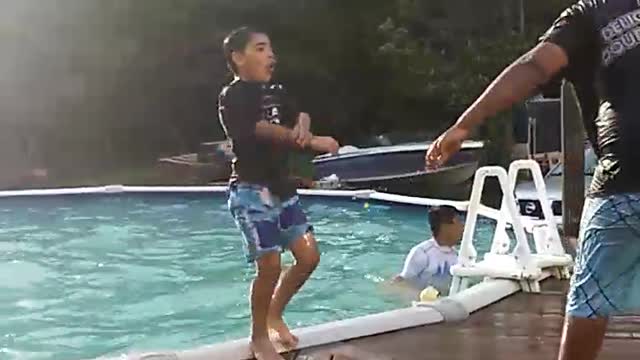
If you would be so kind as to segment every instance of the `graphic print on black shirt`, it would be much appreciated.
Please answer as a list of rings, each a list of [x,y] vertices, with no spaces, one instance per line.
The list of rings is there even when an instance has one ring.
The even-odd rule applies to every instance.
[[[640,0],[581,0],[565,10],[541,39],[562,47],[568,55],[569,65],[563,74],[565,78],[573,83],[582,110],[583,120],[589,139],[598,155],[599,159],[589,193],[593,195],[611,194],[625,192],[640,192],[640,75]]]
[[[294,126],[297,115],[296,107],[281,84],[250,82],[235,80],[221,91],[218,104],[219,119],[227,136],[231,141],[234,154],[233,167],[231,182],[244,182],[268,186],[274,194],[286,199],[295,194],[295,187],[289,179],[288,166],[288,149],[257,138],[255,134],[255,125],[262,120],[290,128]]]

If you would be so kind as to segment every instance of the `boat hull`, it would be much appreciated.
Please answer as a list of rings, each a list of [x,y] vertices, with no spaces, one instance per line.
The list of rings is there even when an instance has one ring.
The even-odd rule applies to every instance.
[[[465,163],[443,168],[438,171],[433,172],[429,171],[421,171],[410,174],[405,174],[376,178],[346,179],[342,181],[343,186],[352,189],[370,189],[389,193],[413,196],[446,198],[449,199],[463,199],[468,198],[471,184],[470,180],[475,173],[479,165],[477,161]]]
[[[348,153],[330,157],[325,156],[314,159],[315,179],[319,180],[334,175],[339,178],[341,186],[353,189],[370,189],[405,195],[418,196],[443,196],[447,198],[468,197],[470,180],[479,166],[478,155],[479,148],[474,147],[465,149],[454,156],[438,170],[425,170],[424,156],[429,144],[412,144],[405,146],[393,146],[359,150]]]

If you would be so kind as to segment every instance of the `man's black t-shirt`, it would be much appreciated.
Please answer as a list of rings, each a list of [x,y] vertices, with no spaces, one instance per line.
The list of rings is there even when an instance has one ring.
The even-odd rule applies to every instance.
[[[640,0],[581,0],[564,11],[542,38],[563,48],[568,55],[569,65],[562,76],[573,83],[581,108],[586,131],[599,159],[590,191],[591,195],[597,195],[640,191],[640,115]]]
[[[227,136],[231,141],[234,154],[233,169],[230,182],[243,182],[267,186],[271,192],[283,198],[287,198],[294,195],[296,191],[295,186],[289,178],[288,159],[289,149],[269,141],[257,138],[255,133],[256,123],[262,120],[291,128],[295,125],[298,112],[294,103],[281,84],[271,83],[250,82],[239,80],[235,80],[223,89],[219,96],[218,109],[220,121]]]

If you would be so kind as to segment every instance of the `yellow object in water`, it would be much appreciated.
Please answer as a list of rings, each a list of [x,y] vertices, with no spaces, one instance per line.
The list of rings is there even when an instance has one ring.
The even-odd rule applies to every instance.
[[[430,286],[421,291],[420,296],[420,301],[423,302],[428,302],[436,300],[439,296],[439,291],[433,287],[431,286]]]
[[[364,203],[364,207],[366,210],[369,206],[369,203],[367,202]]]

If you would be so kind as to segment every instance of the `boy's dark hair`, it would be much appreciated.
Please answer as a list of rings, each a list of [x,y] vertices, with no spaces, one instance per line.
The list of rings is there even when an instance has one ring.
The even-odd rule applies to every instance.
[[[223,42],[223,50],[226,61],[229,68],[234,74],[237,74],[238,70],[236,65],[233,61],[232,54],[239,51],[241,52],[245,50],[250,41],[253,34],[261,34],[262,32],[252,28],[245,26],[233,30],[226,36]]]
[[[449,224],[453,223],[455,216],[456,218],[459,214],[458,210],[452,206],[445,205],[441,206],[435,206],[430,208],[428,213],[428,217],[431,229],[435,238],[439,235],[440,229],[442,224]]]

